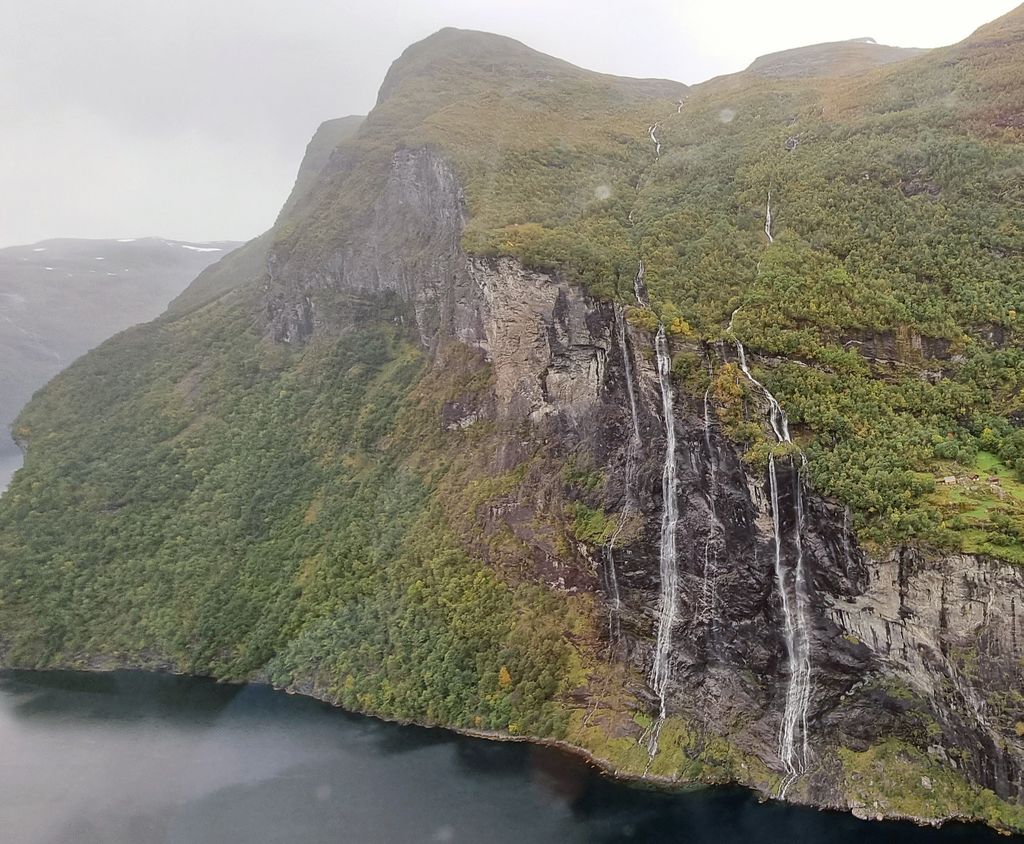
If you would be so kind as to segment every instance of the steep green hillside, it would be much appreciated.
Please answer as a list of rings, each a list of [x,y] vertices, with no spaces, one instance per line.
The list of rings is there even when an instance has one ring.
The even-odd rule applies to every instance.
[[[4,638],[9,660],[19,664],[88,661],[98,656],[237,679],[263,673],[286,682],[296,676],[351,707],[444,723],[556,733],[565,727],[550,705],[571,656],[560,636],[567,612],[535,586],[511,586],[461,552],[431,500],[432,479],[451,459],[431,420],[437,413],[437,390],[463,387],[455,377],[423,385],[423,354],[392,328],[375,328],[297,354],[265,346],[238,307],[216,305],[173,322],[133,330],[64,373],[22,419],[21,433],[33,441],[26,476],[5,498],[2,519],[4,574]],[[445,606],[459,606],[460,629],[451,629]],[[515,679],[514,689],[504,689],[498,679],[503,666]],[[38,623],[12,622],[21,611],[35,614]],[[546,613],[560,621],[546,632]]]
[[[705,85],[663,126],[664,156],[641,190],[636,217],[647,265],[647,279],[665,320],[680,316],[702,340],[722,339],[734,311],[734,335],[769,359],[759,373],[787,408],[808,451],[815,487],[851,505],[863,536],[884,543],[908,537],[953,548],[965,541],[958,508],[937,506],[931,496],[937,474],[969,475],[979,448],[992,451],[1024,478],[1024,434],[1019,425],[1024,366],[1017,323],[1024,292],[1024,216],[1020,214],[1024,168],[1020,131],[978,120],[995,102],[1001,114],[1023,110],[1024,14],[1018,11],[963,43],[855,81],[754,81],[742,74]],[[985,525],[1007,558],[1024,562],[1024,513],[1011,497]],[[767,249],[763,224],[770,190],[774,241]],[[735,379],[715,384],[721,402],[728,400]],[[987,49],[994,26],[1001,34],[996,46]]]
[[[2,503],[0,541],[4,588],[0,609],[0,648],[10,663],[41,665],[116,660],[240,678],[256,675],[315,689],[350,706],[401,718],[560,736],[568,719],[559,697],[586,680],[581,667],[599,648],[590,597],[557,598],[525,576],[523,543],[503,535],[481,539],[476,507],[525,481],[531,464],[491,477],[487,457],[500,442],[492,430],[445,433],[437,425],[444,400],[489,390],[488,370],[453,348],[446,366],[426,368],[422,349],[389,323],[403,314],[401,305],[374,307],[377,324],[293,349],[267,341],[259,325],[268,250],[311,267],[348,235],[385,179],[395,144],[444,144],[465,174],[481,232],[531,204],[528,217],[574,223],[595,204],[594,189],[612,179],[636,178],[648,149],[635,127],[668,106],[684,87],[674,83],[622,80],[580,70],[497,36],[447,30],[410,49],[391,71],[381,92],[392,92],[325,165],[307,197],[290,200],[276,228],[201,276],[163,318],[110,342],[63,374],[19,419],[18,436],[30,444],[26,472]],[[548,529],[559,548],[571,540],[556,505]]]
[[[11,424],[32,395],[73,360],[130,325],[154,319],[205,267],[235,250],[240,244],[232,242],[192,243],[150,237],[114,239],[55,239],[0,249],[0,492],[22,462],[21,451],[8,435]]]
[[[1024,350],[1018,326],[1024,295],[1024,6],[960,44],[846,77],[736,74],[689,89],[668,81],[619,79],[578,69],[501,37],[447,29],[409,48],[387,73],[376,108],[330,152],[316,144],[317,179],[301,177],[275,228],[199,278],[164,317],[107,343],[62,374],[20,416],[17,435],[29,445],[26,468],[0,502],[0,659],[13,665],[167,665],[224,678],[263,678],[384,716],[572,740],[623,772],[679,780],[737,780],[784,795],[776,730],[787,666],[770,556],[791,552],[813,562],[816,743],[822,759],[789,797],[834,806],[879,799],[879,812],[940,819],[963,813],[1022,829],[1018,625],[991,633],[977,606],[1017,595],[1024,556]],[[674,696],[660,713],[648,677],[659,601],[665,399],[679,426],[681,601]],[[768,439],[761,392],[741,371],[736,341],[743,342],[754,376],[777,396],[793,424],[793,444]],[[650,363],[659,324],[671,341],[673,398]],[[707,577],[715,538],[722,541],[723,588],[713,593]],[[781,498],[763,480],[769,458],[790,469]],[[864,784],[864,772],[885,749],[892,776]],[[633,285],[642,259],[652,307],[640,306]],[[934,780],[944,788],[907,796],[904,784]],[[610,581],[620,551],[623,593]]]

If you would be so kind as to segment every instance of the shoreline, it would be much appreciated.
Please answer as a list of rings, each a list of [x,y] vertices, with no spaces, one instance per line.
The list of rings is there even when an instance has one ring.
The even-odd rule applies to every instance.
[[[94,658],[85,664],[54,666],[44,668],[11,666],[0,661],[0,674],[6,671],[39,674],[59,671],[101,674],[124,672],[180,677],[205,681],[218,685],[239,687],[254,686],[263,687],[275,692],[319,702],[340,712],[398,726],[441,731],[464,737],[497,742],[527,744],[556,750],[597,771],[602,777],[635,789],[678,794],[722,788],[740,789],[748,793],[761,805],[772,803],[809,810],[849,815],[865,822],[906,822],[922,828],[938,829],[949,824],[965,826],[979,826],[1024,843],[1024,834],[996,826],[978,818],[956,815],[940,818],[928,818],[899,814],[872,814],[851,806],[777,799],[747,784],[735,781],[710,781],[673,779],[662,775],[638,775],[618,771],[610,761],[564,739],[504,733],[499,731],[424,722],[385,716],[371,712],[349,709],[318,693],[312,688],[278,686],[264,677],[255,676],[244,680],[227,680],[177,669],[165,663],[161,666],[131,665],[104,658]]]

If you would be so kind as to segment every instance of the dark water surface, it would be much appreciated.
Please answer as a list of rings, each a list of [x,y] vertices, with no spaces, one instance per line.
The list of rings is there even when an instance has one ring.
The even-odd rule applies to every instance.
[[[980,827],[951,826],[937,832],[903,824],[869,824],[845,815],[759,803],[744,790],[712,789],[670,794],[647,791],[609,780],[571,756],[555,750],[466,738],[442,731],[388,724],[258,686],[223,686],[205,680],[140,673],[0,672],[0,841],[9,844],[64,842],[107,844],[266,842],[368,842],[512,842],[530,844],[582,842],[686,842],[690,844],[848,844],[933,844],[1011,842]]]

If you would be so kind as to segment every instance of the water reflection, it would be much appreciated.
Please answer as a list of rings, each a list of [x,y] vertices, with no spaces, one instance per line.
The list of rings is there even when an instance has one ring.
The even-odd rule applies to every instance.
[[[192,844],[243,842],[538,842],[687,842],[691,844],[758,844],[770,842],[943,844],[1008,841],[976,826],[925,831],[906,824],[866,824],[845,815],[760,804],[743,790],[717,789],[670,794],[633,788],[606,779],[578,760],[554,749],[463,738],[444,731],[394,725],[344,713],[321,703],[255,686],[226,686],[196,679],[127,672],[109,674],[0,672],[0,839],[19,844],[177,842]]]

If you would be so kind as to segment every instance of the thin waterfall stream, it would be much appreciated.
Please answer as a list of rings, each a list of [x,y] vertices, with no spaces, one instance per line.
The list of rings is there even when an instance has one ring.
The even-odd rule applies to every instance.
[[[694,621],[703,620],[712,628],[715,620],[715,605],[717,600],[718,550],[713,547],[723,532],[722,526],[716,511],[715,498],[717,487],[717,460],[711,437],[712,420],[710,394],[710,384],[703,395],[703,437],[708,460],[709,471],[707,496],[709,511],[709,521],[705,540],[701,598],[695,609]],[[709,376],[713,376],[713,367],[708,361]]]
[[[649,735],[648,750],[651,759],[657,754],[660,730],[667,713],[666,698],[670,675],[670,655],[672,640],[672,630],[678,611],[677,602],[678,582],[676,536],[678,517],[675,422],[674,415],[674,393],[671,382],[672,364],[664,325],[659,325],[654,345],[665,432],[665,450],[662,474],[662,515],[659,546],[660,591],[655,652],[649,682],[659,700],[659,715]],[[639,306],[651,307],[645,281],[645,268],[641,259],[634,280],[634,293]]]
[[[675,423],[674,418],[674,398],[671,382],[671,362],[665,330],[662,324],[656,334],[655,349],[662,404],[666,441],[662,475],[662,489],[663,503],[659,555],[661,589],[654,663],[651,672],[650,682],[659,699],[660,707],[658,720],[651,734],[649,751],[651,758],[657,754],[660,728],[666,716],[666,696],[670,673],[670,655],[673,627],[677,612],[677,590],[678,584],[676,534],[678,518]]]
[[[631,353],[628,341],[625,323],[621,307],[615,307],[615,320],[617,341],[622,358],[630,410],[630,432],[625,454],[624,469],[624,500],[615,529],[604,549],[606,568],[606,581],[610,605],[609,616],[609,639],[612,646],[617,642],[621,633],[621,623],[620,619],[621,601],[614,555],[615,546],[629,517],[637,509],[636,492],[637,461],[642,445]]]
[[[779,755],[784,775],[777,792],[778,798],[784,798],[789,788],[806,769],[809,752],[807,722],[810,699],[812,671],[807,613],[808,600],[803,546],[804,512],[801,470],[792,471],[792,495],[794,515],[793,538],[795,557],[791,570],[786,568],[785,561],[778,474],[775,457],[773,453],[769,458],[768,472],[774,539],[775,575],[783,617],[783,629],[789,675],[783,715],[779,731]],[[779,443],[792,443],[787,415],[775,397],[750,371],[742,342],[733,334],[731,318],[728,330],[735,340],[740,369],[748,380],[763,396],[769,408],[769,423]],[[801,469],[807,465],[801,454]],[[770,211],[765,225],[768,234]]]

